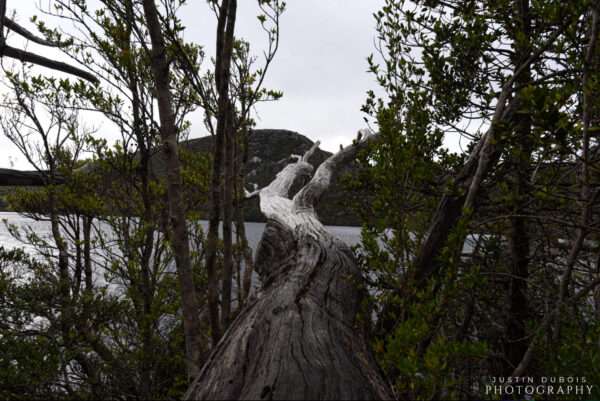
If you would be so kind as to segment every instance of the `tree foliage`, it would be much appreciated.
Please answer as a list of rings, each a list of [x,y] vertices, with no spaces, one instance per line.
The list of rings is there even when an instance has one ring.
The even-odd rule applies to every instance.
[[[352,183],[370,194],[364,202],[372,207],[364,216],[362,259],[366,277],[371,282],[377,314],[374,343],[377,354],[401,397],[428,399],[482,396],[480,377],[522,375],[538,376],[563,375],[585,376],[591,381],[596,374],[583,359],[579,362],[565,356],[563,347],[587,348],[591,359],[597,358],[597,348],[589,344],[598,317],[595,230],[597,225],[595,189],[596,138],[588,134],[598,122],[598,103],[586,94],[597,90],[597,6],[596,2],[512,1],[389,1],[374,15],[377,23],[377,53],[367,59],[380,87],[380,97],[371,91],[363,108],[374,120],[382,138],[362,155],[362,175]],[[448,152],[448,141],[461,143],[461,151]],[[569,328],[575,321],[581,331],[577,333]],[[589,302],[597,302],[590,312]]]

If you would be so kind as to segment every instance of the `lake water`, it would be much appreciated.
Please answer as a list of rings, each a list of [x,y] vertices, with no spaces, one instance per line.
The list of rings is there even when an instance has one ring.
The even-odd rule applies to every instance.
[[[33,256],[37,253],[33,246],[25,244],[15,239],[8,230],[7,225],[14,225],[23,228],[30,228],[37,236],[47,239],[52,239],[51,232],[50,222],[46,221],[37,221],[20,215],[16,213],[4,212],[0,212],[0,246],[8,249],[22,247]],[[349,245],[357,245],[360,241],[360,227],[326,226],[330,232]],[[255,252],[265,227],[265,223],[249,222],[245,224],[248,243],[251,248]],[[107,283],[102,273],[94,272],[94,282],[100,285],[108,284],[108,288],[112,292],[118,293],[122,287],[116,282]],[[258,287],[259,283],[258,276],[253,272],[252,283],[252,287]],[[207,232],[208,230],[208,221],[201,221],[202,228]],[[234,296],[237,292],[237,288],[233,288]],[[110,236],[109,234],[104,233],[103,237]],[[236,286],[234,281],[233,286]]]
[[[50,223],[44,221],[40,222],[21,216],[16,213],[0,212],[0,245],[6,248],[23,247],[24,245],[13,238],[9,232],[4,221],[8,223],[23,227],[28,226],[32,228],[39,236],[51,238]],[[333,234],[350,245],[354,245],[360,242],[360,227],[327,226],[328,230]],[[246,231],[250,247],[255,251],[264,230],[265,223],[260,223],[248,222],[246,225]],[[201,221],[202,226],[206,231],[208,228],[208,221]]]

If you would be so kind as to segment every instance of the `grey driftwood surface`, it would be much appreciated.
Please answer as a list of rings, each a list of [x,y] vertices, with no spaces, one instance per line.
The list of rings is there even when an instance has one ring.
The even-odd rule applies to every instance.
[[[295,179],[310,177],[313,168],[306,160],[318,146],[318,142],[308,153],[283,169],[270,185],[252,194],[260,197],[260,206],[268,221],[257,250],[255,269],[262,280],[262,289],[256,300],[246,306],[232,324],[216,347],[187,392],[185,399],[329,399],[352,400],[393,399],[392,394],[370,351],[359,315],[364,292],[360,272],[352,252],[347,245],[330,234],[318,220],[313,207],[330,183],[332,172],[339,163],[354,156],[357,145],[350,145],[322,163],[310,181],[291,200],[288,193]]]

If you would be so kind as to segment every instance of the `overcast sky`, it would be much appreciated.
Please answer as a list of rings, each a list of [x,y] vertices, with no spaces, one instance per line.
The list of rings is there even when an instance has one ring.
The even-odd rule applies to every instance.
[[[338,149],[340,144],[348,144],[356,134],[357,130],[365,126],[360,108],[365,98],[365,92],[376,87],[373,77],[367,73],[366,57],[374,51],[373,42],[375,35],[373,13],[383,4],[383,0],[288,0],[286,13],[282,16],[280,48],[266,81],[266,87],[282,90],[284,95],[280,101],[261,104],[258,108],[257,128],[277,128],[294,130],[314,140],[321,140],[323,149],[332,150]],[[185,35],[186,39],[205,46],[207,54],[214,54],[214,40],[215,18],[206,5],[205,0],[189,0],[189,4],[182,9],[181,16],[187,29]],[[257,0],[239,0],[236,35],[250,41],[256,55],[262,54],[265,37],[256,18],[258,11]],[[33,29],[28,22],[31,15],[40,14],[38,6],[47,7],[50,0],[36,1],[18,1],[8,1],[9,12],[15,10],[19,22]],[[9,155],[15,168],[26,169],[28,165],[6,138],[0,134],[0,167],[10,167]],[[198,116],[192,116],[192,137],[207,135]],[[14,33],[7,42],[14,45],[25,45]],[[97,127],[108,126],[99,120],[90,122]],[[39,50],[35,45],[27,45],[30,50]],[[57,54],[43,49],[48,56]]]

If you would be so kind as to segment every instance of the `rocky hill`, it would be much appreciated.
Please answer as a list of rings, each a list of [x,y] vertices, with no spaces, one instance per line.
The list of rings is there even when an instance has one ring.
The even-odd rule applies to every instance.
[[[245,173],[246,175],[247,189],[261,188],[267,185],[274,179],[275,175],[291,162],[291,155],[303,155],[313,144],[312,140],[296,132],[285,130],[261,129],[252,131],[248,139],[248,160]],[[349,226],[359,224],[358,218],[351,213],[348,200],[355,195],[344,190],[338,177],[334,177],[334,181],[328,192],[325,193],[317,208],[318,215],[325,224]],[[182,146],[193,152],[212,152],[213,142],[213,137],[204,137],[181,142]],[[248,200],[245,206],[245,212],[246,220],[260,222],[266,220],[258,208],[258,198]],[[165,163],[159,151],[153,158],[151,163],[154,173],[158,176],[165,175]],[[312,156],[308,161],[316,167],[332,154],[319,149]],[[13,190],[10,186],[0,186],[0,210],[5,210],[8,206],[5,199],[5,195]],[[34,172],[16,172],[11,170],[9,175],[11,179],[18,173],[18,177],[22,176],[28,178]],[[15,184],[7,181],[5,185],[37,185],[29,181]],[[340,174],[352,174],[351,165],[341,170]],[[294,185],[292,191],[296,192],[301,186],[299,182]]]
[[[313,145],[312,141],[299,133],[287,130],[265,129],[258,129],[251,132],[248,139],[248,160],[245,173],[248,190],[256,187],[261,188],[269,184],[278,172],[290,162],[290,156],[294,154],[301,155]],[[350,210],[348,203],[349,197],[356,195],[344,190],[338,179],[334,176],[334,182],[329,190],[323,197],[317,209],[318,215],[325,224],[332,225],[360,225],[359,220]],[[208,152],[212,150],[213,144],[213,137],[204,137],[187,141],[181,144],[194,152]],[[258,198],[247,201],[245,211],[246,221],[264,221],[265,219],[258,207]],[[320,149],[308,161],[316,167],[332,154]],[[340,174],[351,174],[352,168],[349,166],[340,172]],[[296,183],[292,191],[297,191],[302,183]]]

